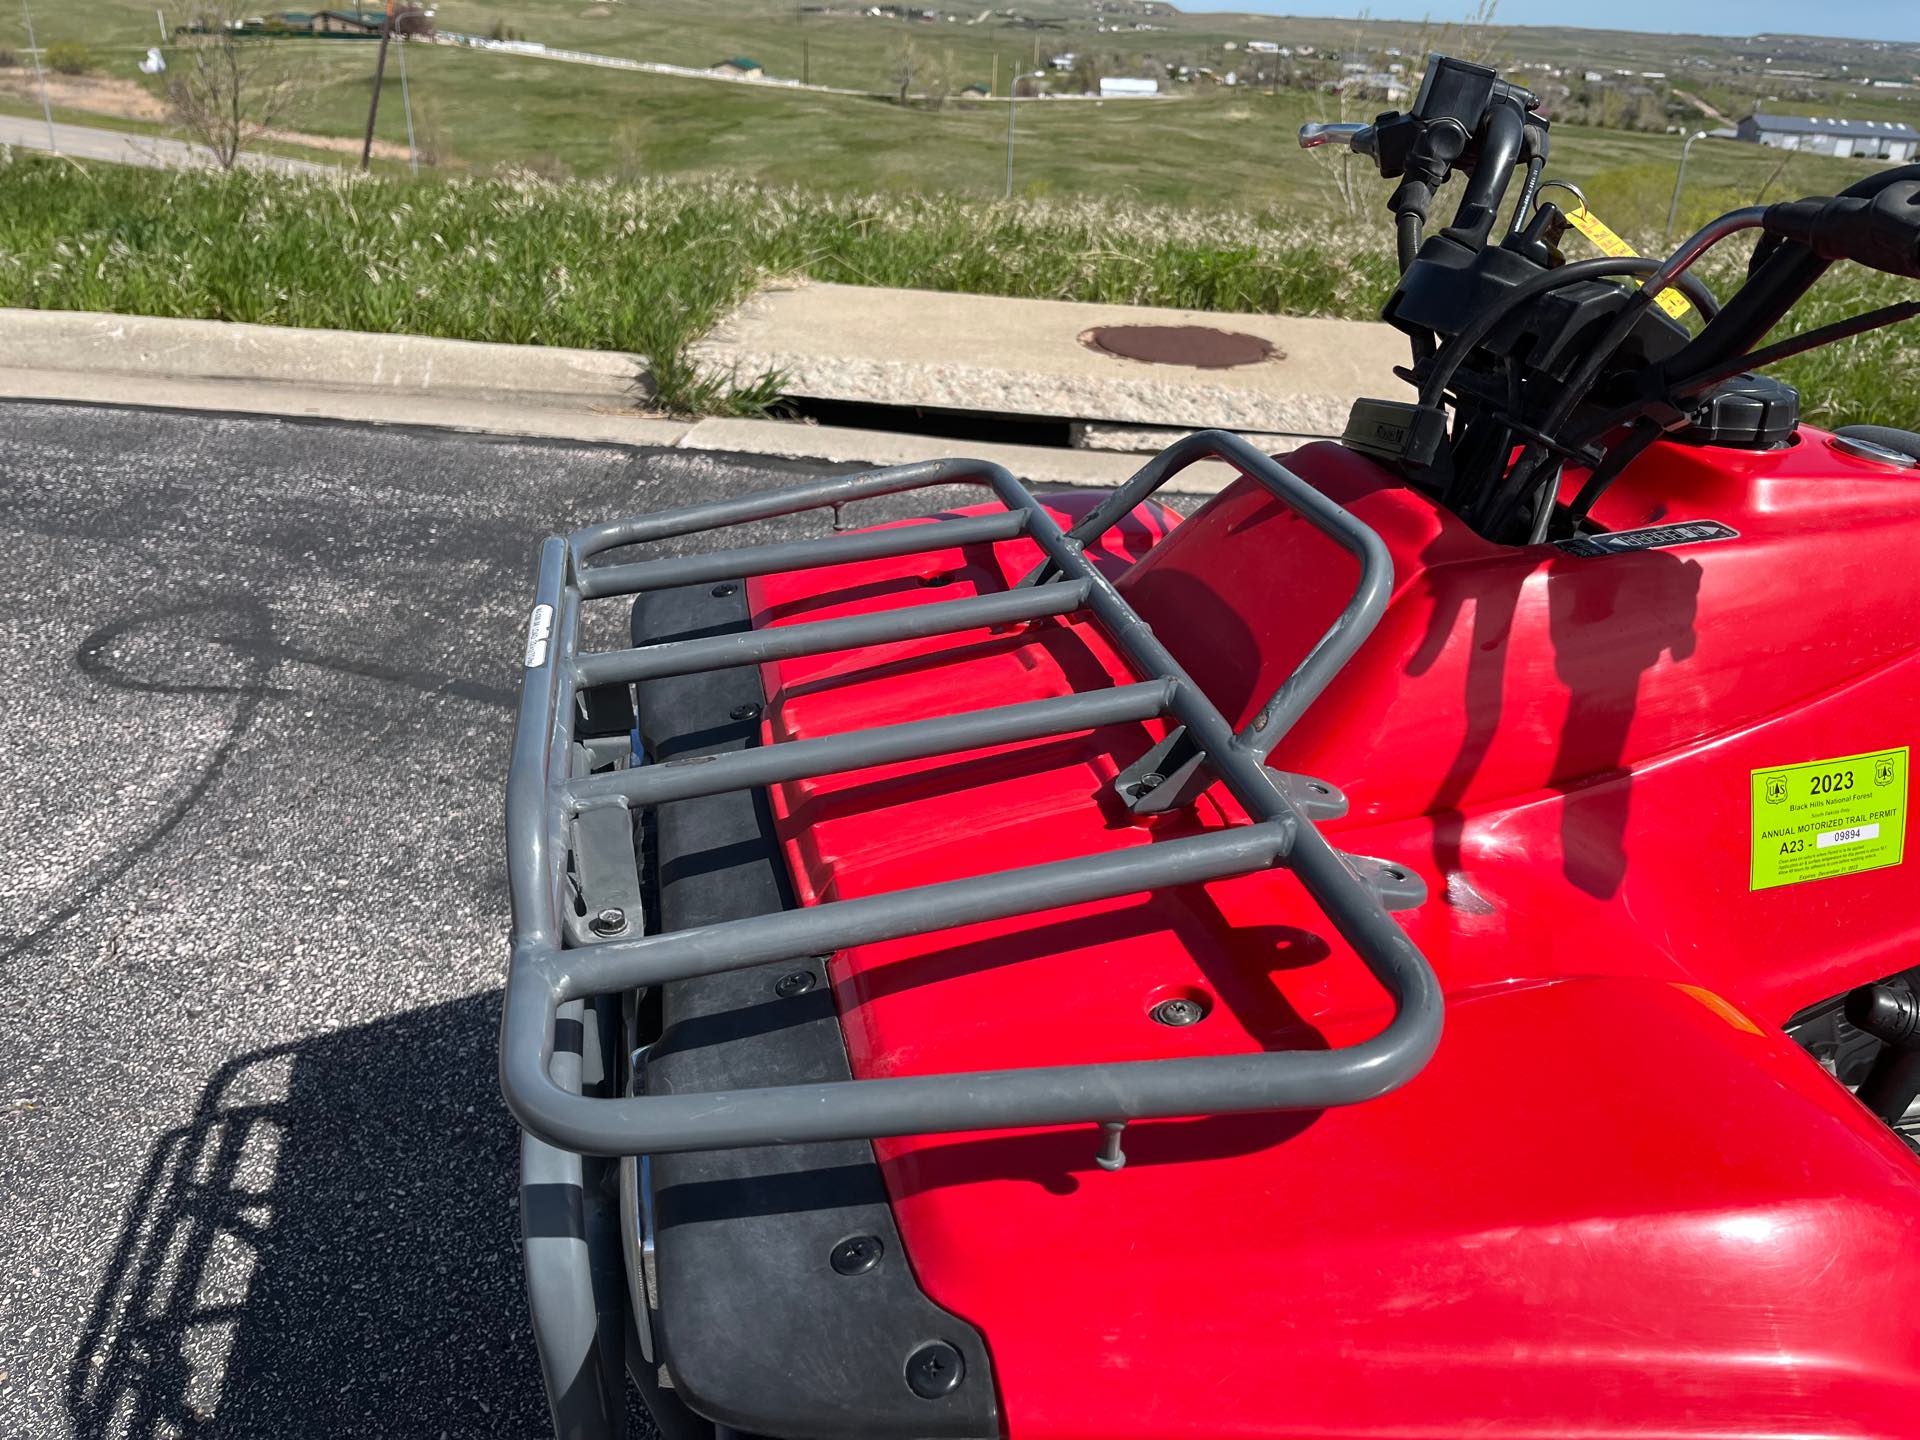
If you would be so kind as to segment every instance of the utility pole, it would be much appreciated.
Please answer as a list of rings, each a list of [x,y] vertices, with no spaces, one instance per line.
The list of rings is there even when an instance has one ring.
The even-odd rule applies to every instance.
[[[1666,223],[1665,238],[1670,242],[1674,231],[1677,215],[1677,209],[1680,198],[1690,147],[1696,141],[1706,137],[1706,131],[1696,131],[1684,141]]]
[[[1008,102],[1008,115],[1006,165],[1005,198],[1011,200],[1013,191],[1015,128],[1015,113],[1017,106],[1017,80],[1010,87]]]
[[[160,34],[160,39],[163,46],[168,42],[169,37],[164,18],[163,10],[156,8],[156,18]]]
[[[384,70],[393,28],[393,10],[394,0],[388,0],[381,33],[360,168],[363,174],[370,169],[370,159]]]
[[[58,153],[57,142],[41,57],[36,42],[28,0],[22,0],[23,15],[25,19],[29,49],[33,53],[36,79],[40,90],[47,129],[50,153]]]
[[[406,39],[402,36],[399,48],[399,67],[407,132],[410,169],[415,178],[418,174],[418,162],[405,56],[407,49]]]
[[[807,40],[802,39],[803,84],[810,84],[810,63],[809,44]]]
[[[997,95],[998,91],[999,57],[996,52],[992,59],[992,77],[989,91],[989,95]]]

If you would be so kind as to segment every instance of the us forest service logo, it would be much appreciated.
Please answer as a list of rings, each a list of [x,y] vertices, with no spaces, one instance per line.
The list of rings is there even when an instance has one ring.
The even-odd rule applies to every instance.
[[[1895,776],[1895,762],[1893,756],[1882,756],[1877,759],[1874,774],[1874,781],[1877,786],[1883,787],[1893,783]]]
[[[1771,804],[1779,804],[1785,802],[1788,797],[1788,782],[1785,774],[1775,774],[1764,778],[1764,793],[1766,801]],[[1889,778],[1891,773],[1889,761]]]

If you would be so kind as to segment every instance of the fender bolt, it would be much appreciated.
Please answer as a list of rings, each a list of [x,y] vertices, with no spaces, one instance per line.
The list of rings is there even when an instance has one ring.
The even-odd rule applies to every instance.
[[[1161,1002],[1150,1009],[1150,1018],[1160,1024],[1175,1027],[1183,1027],[1198,1023],[1206,1013],[1203,1007],[1196,1001],[1184,998],[1173,998]]]
[[[857,1235],[844,1240],[834,1247],[830,1255],[830,1264],[835,1272],[845,1277],[868,1273],[879,1263],[884,1247],[879,1237],[871,1235]]]
[[[907,1383],[915,1394],[926,1399],[939,1399],[951,1393],[962,1383],[965,1371],[964,1361],[956,1349],[945,1342],[935,1341],[922,1346],[909,1357],[906,1364]]]
[[[756,703],[747,703],[735,707],[729,712],[731,719],[738,721],[757,719],[761,712],[761,706]]]
[[[808,971],[791,972],[779,980],[774,987],[775,994],[780,998],[793,998],[813,990],[817,983],[815,975]]]

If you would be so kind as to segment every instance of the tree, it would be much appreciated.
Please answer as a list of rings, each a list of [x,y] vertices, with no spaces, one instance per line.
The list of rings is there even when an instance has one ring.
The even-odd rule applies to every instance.
[[[893,84],[897,89],[900,103],[906,103],[920,75],[923,63],[912,38],[908,36],[892,49],[889,56],[889,72]]]
[[[166,100],[173,119],[195,141],[208,150],[221,169],[231,170],[250,144],[277,126],[289,113],[299,96],[299,71],[282,45],[236,32],[246,15],[244,0],[216,0],[194,32],[181,35],[168,57],[165,84]]]
[[[937,106],[943,103],[949,90],[946,70],[936,58],[921,51],[910,36],[905,36],[891,51],[889,57],[889,74],[901,103],[905,104],[916,94]]]

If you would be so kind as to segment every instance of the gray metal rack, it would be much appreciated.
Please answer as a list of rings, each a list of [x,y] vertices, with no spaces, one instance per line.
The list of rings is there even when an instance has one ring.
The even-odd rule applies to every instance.
[[[978,461],[944,461],[897,467],[588,527],[543,546],[508,792],[507,823],[513,934],[501,1037],[502,1090],[522,1126],[551,1145],[581,1154],[624,1155],[1085,1122],[1105,1127],[1104,1164],[1120,1164],[1119,1131],[1129,1120],[1316,1108],[1366,1101],[1404,1083],[1426,1063],[1440,1038],[1442,997],[1430,967],[1381,902],[1412,878],[1390,866],[1334,852],[1309,818],[1331,788],[1269,769],[1265,756],[1373,629],[1391,592],[1391,560],[1375,532],[1266,455],[1226,432],[1199,432],[1165,450],[1077,525],[1064,532],[1037,498],[1005,469]],[[1234,876],[1280,865],[1291,870],[1395,1001],[1395,1018],[1374,1038],[1339,1049],[1041,1067],[772,1087],[697,1095],[590,1097],[552,1075],[557,1029],[590,997],[1131,893]],[[567,914],[569,873],[588,862],[578,838],[601,825],[629,826],[633,808],[1157,717],[1172,722],[1168,737],[1119,777],[1123,795],[1137,809],[1164,808],[1219,780],[1247,814],[1249,823],[1108,852],[675,932],[588,943]],[[575,714],[596,687],[1081,613],[1089,613],[1138,672],[1137,683],[712,756],[588,774],[591,751],[575,740]],[[1321,640],[1239,734],[1085,554],[1086,548],[1183,467],[1209,457],[1228,461],[1359,559],[1356,592]],[[580,607],[589,599],[1019,538],[1034,541],[1046,560],[1013,590],[872,614],[593,654],[579,652]],[[611,564],[588,563],[609,550],[945,484],[984,486],[1003,510],[810,539]]]

